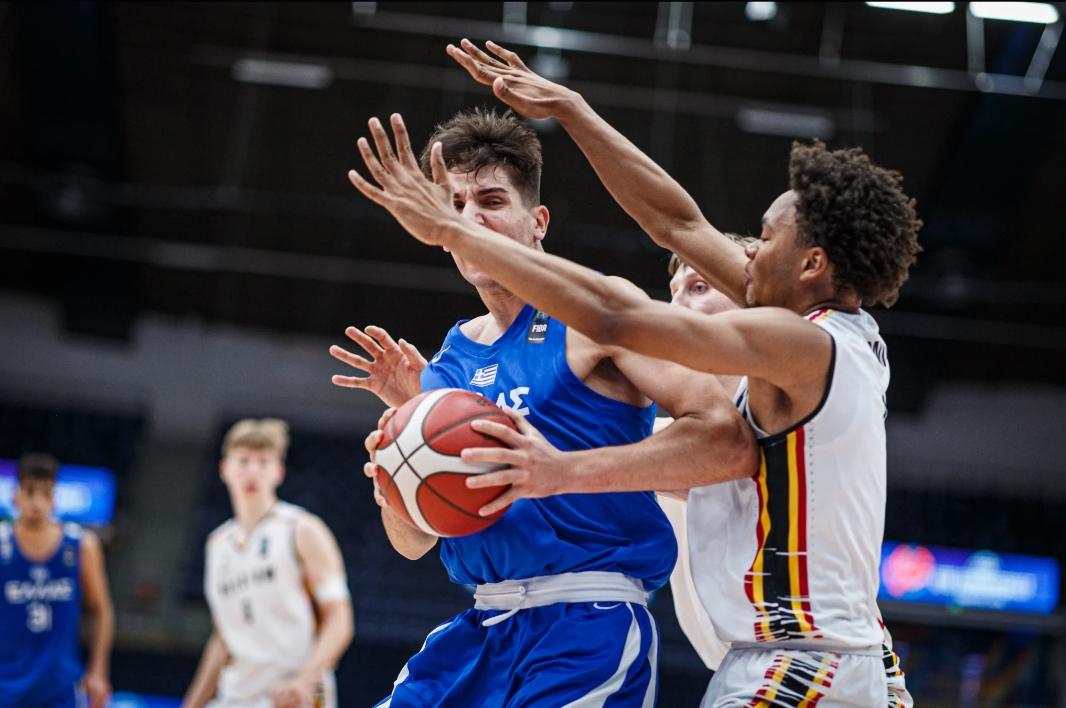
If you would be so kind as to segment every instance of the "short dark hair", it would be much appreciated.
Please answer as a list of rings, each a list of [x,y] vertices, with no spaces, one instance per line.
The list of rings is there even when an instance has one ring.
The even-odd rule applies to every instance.
[[[55,482],[59,466],[57,459],[51,455],[43,453],[29,453],[24,455],[19,459],[17,467],[17,481],[19,486],[28,481],[46,481]]]
[[[474,172],[486,166],[502,166],[507,169],[524,202],[530,207],[540,203],[540,183],[543,164],[541,144],[533,129],[509,110],[501,113],[494,109],[477,107],[461,111],[445,123],[437,125],[420,157],[421,170],[431,177],[430,150],[435,141],[442,143],[444,161],[449,170],[460,169],[466,172]]]
[[[790,155],[790,186],[797,196],[797,222],[800,236],[809,244],[824,247],[834,268],[834,286],[855,291],[866,305],[879,304],[890,306],[897,300],[899,289],[908,277],[908,272],[921,249],[916,237],[922,224],[916,213],[916,203],[902,191],[902,176],[898,173],[875,165],[860,148],[829,151],[821,141],[808,145],[794,143]]]

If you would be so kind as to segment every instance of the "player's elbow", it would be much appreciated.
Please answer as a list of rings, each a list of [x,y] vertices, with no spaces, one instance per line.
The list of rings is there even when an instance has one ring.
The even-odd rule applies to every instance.
[[[593,340],[605,346],[618,347],[640,352],[640,342],[648,320],[644,301],[622,296],[615,296],[605,300],[596,315],[596,324],[595,331],[585,333]]]
[[[409,542],[394,544],[395,550],[406,559],[416,561],[420,559],[428,553],[435,546],[436,538],[429,537],[430,540],[423,542]]]
[[[335,624],[340,644],[345,648],[349,646],[354,637],[354,619],[351,600],[347,598],[329,603],[329,613],[322,620]]]
[[[752,429],[736,410],[730,406],[712,413],[712,423],[715,428],[715,439],[719,441],[718,452],[720,472],[722,481],[750,477],[756,473],[758,465],[758,449]]]

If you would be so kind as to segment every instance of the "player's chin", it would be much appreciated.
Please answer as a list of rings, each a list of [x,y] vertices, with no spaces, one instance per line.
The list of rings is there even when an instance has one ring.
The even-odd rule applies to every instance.
[[[750,281],[746,287],[745,294],[745,307],[753,307],[757,306],[752,287]]]

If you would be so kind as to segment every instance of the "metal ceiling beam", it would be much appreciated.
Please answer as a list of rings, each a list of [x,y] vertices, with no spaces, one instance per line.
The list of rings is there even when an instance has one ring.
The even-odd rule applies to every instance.
[[[0,229],[0,249],[18,252],[71,256],[137,263],[173,270],[215,273],[234,273],[379,287],[395,287],[437,292],[473,295],[471,288],[452,267],[306,254],[255,248],[188,243],[158,239],[20,226],[5,226]],[[902,337],[1058,351],[1066,350],[1066,328],[1043,325],[880,309],[874,313],[883,333]],[[655,289],[648,293],[663,300],[666,292]]]
[[[455,42],[460,38],[493,39],[502,43],[657,61],[669,61],[699,66],[812,78],[963,91],[977,91],[1066,101],[1066,81],[1044,81],[1035,91],[1022,76],[981,73],[976,76],[967,71],[919,65],[845,59],[835,62],[825,62],[820,57],[695,43],[683,51],[658,46],[650,39],[536,25],[504,26],[495,22],[396,12],[379,12],[371,16],[352,18],[353,25],[369,29],[439,37]]]
[[[884,122],[878,114],[868,110],[849,107],[836,108],[765,101],[729,95],[593,81],[573,81],[569,85],[598,107],[645,111],[654,111],[657,105],[669,105],[676,113],[706,117],[734,119],[740,109],[751,108],[800,113],[818,112],[831,117],[839,132],[875,133],[884,129]],[[255,52],[236,47],[200,46],[193,49],[191,63],[230,71],[235,62],[247,59],[261,59],[329,66],[337,81],[355,81],[433,90],[464,92],[485,96],[489,90],[475,83],[458,67],[425,65],[411,63],[272,52]]]

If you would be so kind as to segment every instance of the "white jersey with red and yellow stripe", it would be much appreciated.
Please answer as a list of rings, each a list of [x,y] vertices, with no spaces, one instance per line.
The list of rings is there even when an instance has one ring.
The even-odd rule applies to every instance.
[[[690,491],[688,522],[691,567],[698,594],[722,640],[734,643],[836,649],[881,647],[883,636],[876,600],[886,501],[885,393],[890,379],[885,346],[874,319],[865,312],[849,313],[827,309],[811,313],[808,318],[832,336],[833,352],[825,394],[814,413],[790,430],[769,436],[759,428],[749,408],[747,378],[741,382],[736,403],[756,432],[760,449],[760,468],[754,477]]]

